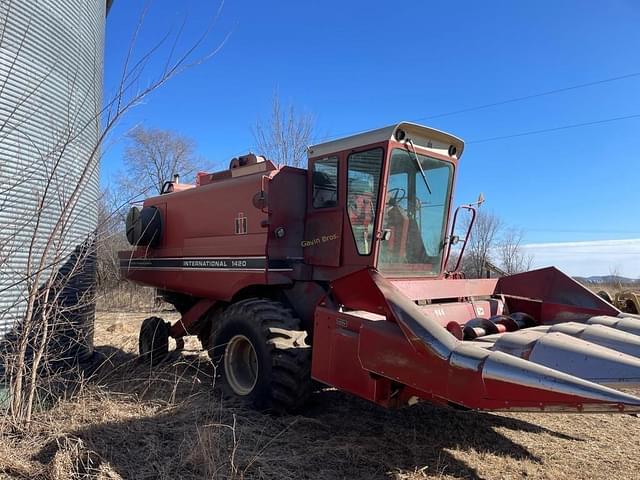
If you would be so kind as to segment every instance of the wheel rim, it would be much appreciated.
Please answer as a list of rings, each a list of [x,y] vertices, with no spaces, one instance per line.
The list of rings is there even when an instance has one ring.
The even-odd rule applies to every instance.
[[[257,382],[258,376],[258,365],[256,352],[250,340],[245,335],[236,335],[229,341],[225,350],[224,361],[225,376],[230,387],[237,394],[243,396],[248,395],[254,388]]]

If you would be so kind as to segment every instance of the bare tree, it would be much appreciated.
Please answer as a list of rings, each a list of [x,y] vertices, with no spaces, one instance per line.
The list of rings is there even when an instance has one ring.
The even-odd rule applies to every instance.
[[[278,163],[298,167],[304,166],[307,148],[311,142],[315,123],[314,117],[309,113],[297,111],[293,104],[282,106],[277,92],[273,97],[270,118],[265,121],[258,119],[252,130],[258,153],[265,155],[270,159]]]
[[[466,276],[470,278],[484,278],[488,263],[493,263],[491,258],[502,226],[502,221],[495,214],[484,211],[478,211],[477,217],[470,236],[463,260],[463,270]]]
[[[621,264],[613,264],[609,266],[609,282],[613,285],[615,289],[619,290],[623,290],[621,271]]]
[[[120,280],[118,251],[129,248],[124,231],[124,219],[131,202],[139,200],[145,196],[161,194],[163,184],[177,174],[188,181],[193,176],[198,164],[202,162],[195,154],[196,146],[195,141],[174,131],[138,126],[125,135],[127,144],[124,155],[124,168],[118,175],[116,181],[118,189],[104,193],[99,204],[99,216],[102,220],[98,234],[97,257],[97,269],[98,305],[102,308],[110,308],[145,304],[154,298],[154,290]]]
[[[98,226],[96,234],[96,283],[99,290],[103,293],[115,288],[118,284],[120,279],[119,271],[118,250],[125,250],[128,246],[123,227],[122,220],[120,215],[114,215],[119,209],[119,204],[108,189],[104,189],[102,192],[98,201]]]
[[[523,230],[515,228],[507,228],[504,232],[498,243],[497,252],[501,267],[507,275],[514,274],[530,270],[534,258],[532,254],[526,252],[523,248],[522,243],[524,236]]]
[[[98,200],[98,226],[96,234],[96,309],[109,310],[127,308],[148,308],[156,301],[155,289],[121,279],[118,251],[131,249],[126,237],[123,219],[126,211],[124,207],[130,204],[130,199],[147,193],[141,189],[132,193],[132,197],[122,198],[121,192],[104,189]],[[150,184],[148,190],[152,191],[156,187]]]
[[[196,167],[195,142],[191,139],[172,131],[138,126],[125,136],[128,142],[124,156],[125,171],[119,175],[118,182],[123,193],[128,197],[140,191],[140,180],[153,185],[153,190],[156,194],[160,193],[164,182],[171,179],[174,174],[189,175],[193,173]]]

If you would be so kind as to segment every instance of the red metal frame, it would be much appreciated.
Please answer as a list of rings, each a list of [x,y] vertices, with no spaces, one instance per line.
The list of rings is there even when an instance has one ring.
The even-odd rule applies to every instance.
[[[201,299],[186,312],[182,314],[180,319],[175,323],[172,326],[169,333],[170,337],[175,338],[179,338],[196,333],[189,330],[214,306],[217,301],[210,299]]]

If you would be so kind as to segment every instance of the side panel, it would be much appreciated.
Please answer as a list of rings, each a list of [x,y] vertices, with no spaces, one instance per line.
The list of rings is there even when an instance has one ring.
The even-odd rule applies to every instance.
[[[332,209],[330,210],[320,210],[309,213],[307,217],[304,240],[302,244],[304,248],[304,256],[305,262],[311,265],[317,265],[335,267],[341,266],[341,256],[343,219],[344,215],[342,209]]]
[[[129,252],[121,252],[120,261],[120,269],[123,276],[134,281],[166,290],[179,292],[197,297],[225,300],[230,300],[237,291],[249,285],[259,285],[266,284],[267,278],[267,259],[263,257],[175,257],[155,257],[139,255],[131,257]]]
[[[554,267],[550,267],[499,278],[495,293],[503,295],[507,298],[507,304],[522,303],[522,298],[540,301],[540,315],[539,320],[545,323],[557,323],[563,321],[580,321],[596,315],[608,315],[617,316],[620,311],[580,284]]]
[[[444,280],[436,279],[391,279],[390,282],[412,300],[432,300],[471,297],[490,296],[494,294],[496,287],[497,279],[448,279]]]
[[[304,236],[304,230],[306,207],[307,174],[305,170],[288,167],[284,168],[267,183],[267,192],[269,215],[267,246],[268,258],[273,259],[280,259],[290,264],[301,261],[303,257],[303,250],[302,243]]]
[[[151,198],[144,205],[156,205],[165,212],[163,226],[162,243],[153,252],[154,256],[162,257],[239,256],[265,256],[267,229],[265,223],[268,219],[267,213],[253,205],[253,197],[261,191],[263,172],[242,177],[227,179],[192,189]]]
[[[504,314],[504,305],[502,301],[498,299],[491,299],[487,300],[477,300],[466,302],[438,303],[419,307],[425,316],[433,318],[444,327],[451,322],[456,322],[462,325],[475,318],[479,318],[488,319],[493,316]]]
[[[267,272],[271,266],[266,254],[268,227],[268,216],[267,211],[254,205],[253,199],[262,189],[264,172],[220,180],[200,187],[150,198],[144,204],[157,206],[163,214],[162,240],[157,248],[140,247],[133,254],[124,252],[121,258],[121,270],[126,277],[138,282],[199,297],[228,300],[240,289],[250,285],[267,284]],[[282,265],[277,264],[274,269],[281,270]]]
[[[312,369],[312,377],[316,380],[385,406],[389,406],[390,394],[390,384],[387,379],[371,374],[362,367],[358,354],[360,325],[363,320],[352,316],[338,313],[328,308],[320,307],[316,310],[313,346]]]

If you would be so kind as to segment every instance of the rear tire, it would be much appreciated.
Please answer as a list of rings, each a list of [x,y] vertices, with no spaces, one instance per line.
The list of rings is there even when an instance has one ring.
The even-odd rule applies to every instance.
[[[214,346],[209,351],[210,357],[220,369],[224,387],[227,393],[245,400],[255,408],[279,413],[295,411],[301,407],[307,399],[311,391],[311,348],[306,342],[307,333],[300,327],[300,321],[281,303],[265,299],[252,298],[240,301],[229,306],[221,313],[219,328],[214,329],[210,345]]]
[[[170,327],[170,324],[159,317],[149,317],[142,322],[139,337],[139,354],[142,359],[149,362],[152,366],[161,363],[167,357],[169,349],[168,343]]]

